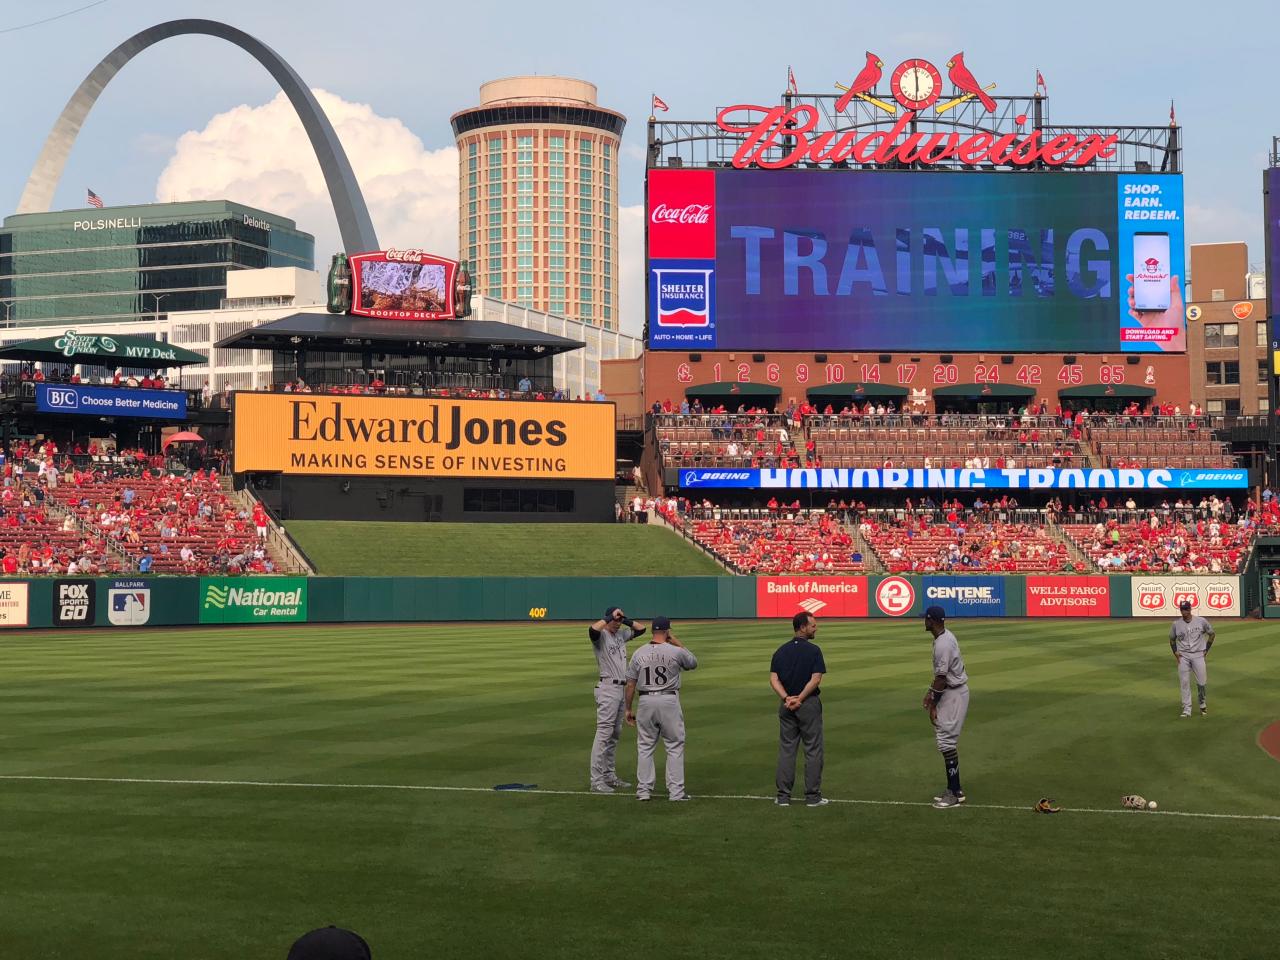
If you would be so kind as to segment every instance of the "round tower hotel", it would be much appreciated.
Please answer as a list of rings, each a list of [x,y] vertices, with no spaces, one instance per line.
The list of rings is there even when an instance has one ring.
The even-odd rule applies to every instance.
[[[596,104],[596,85],[568,77],[532,77],[503,78],[481,85],[479,106],[458,112],[451,119],[460,161],[459,256],[469,260],[477,293],[617,330],[618,284],[616,261],[618,247],[617,190],[618,151],[626,117]]]

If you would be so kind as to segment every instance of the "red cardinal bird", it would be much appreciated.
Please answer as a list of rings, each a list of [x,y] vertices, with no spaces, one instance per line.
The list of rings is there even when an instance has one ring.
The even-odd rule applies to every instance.
[[[981,87],[964,63],[962,51],[954,55],[947,63],[949,70],[949,78],[953,85],[964,93],[972,94],[978,98],[989,113],[996,113],[996,103]]]
[[[855,95],[872,91],[880,80],[882,75],[883,63],[876,55],[868,51],[864,66],[854,79],[849,88],[838,100],[835,109],[839,112],[846,110]]]

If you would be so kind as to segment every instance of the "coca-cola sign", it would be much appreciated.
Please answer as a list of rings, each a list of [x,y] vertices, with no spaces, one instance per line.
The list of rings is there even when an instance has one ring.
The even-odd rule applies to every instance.
[[[459,262],[414,248],[407,248],[356,254],[349,258],[351,299],[349,312],[354,315],[383,319],[412,320],[434,320],[455,319],[467,312],[465,303],[459,303]]]
[[[918,114],[907,110],[888,130],[817,131],[821,117],[816,106],[804,102],[791,107],[738,104],[721,109],[716,117],[720,130],[743,138],[732,158],[733,167],[787,168],[802,162],[817,163],[898,164],[932,166],[947,161],[970,165],[987,164],[1003,167],[1081,167],[1115,157],[1119,138],[1114,134],[1091,134],[1083,136],[1065,132],[1050,136],[1038,129],[1022,132],[1027,116],[1016,116],[1017,131],[1002,134],[984,131],[972,133],[911,131]]]
[[[651,212],[651,222],[656,223],[705,224],[710,223],[711,205],[692,203],[679,207],[673,207],[660,202]]]

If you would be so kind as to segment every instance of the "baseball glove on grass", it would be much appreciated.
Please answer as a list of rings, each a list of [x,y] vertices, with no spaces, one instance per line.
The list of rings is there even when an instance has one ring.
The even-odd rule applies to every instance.
[[[1034,810],[1040,813],[1051,814],[1061,812],[1061,807],[1057,805],[1053,799],[1045,797],[1040,799],[1035,806]]]
[[[1136,809],[1145,809],[1147,805],[1146,799],[1139,795],[1127,795],[1122,798],[1122,805],[1127,808]]]

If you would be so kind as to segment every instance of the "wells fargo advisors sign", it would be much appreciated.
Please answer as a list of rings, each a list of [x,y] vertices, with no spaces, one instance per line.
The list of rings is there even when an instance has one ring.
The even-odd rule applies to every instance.
[[[242,392],[234,395],[234,470],[315,475],[482,477],[513,479],[612,479],[614,475],[615,409],[610,402],[554,402],[280,394]]]

